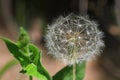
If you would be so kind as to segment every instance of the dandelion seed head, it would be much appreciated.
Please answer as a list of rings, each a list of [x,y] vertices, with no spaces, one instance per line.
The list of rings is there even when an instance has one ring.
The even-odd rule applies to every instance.
[[[62,17],[62,16],[56,20],[53,24],[49,25],[48,28],[47,33],[45,39],[46,37],[46,46],[48,50],[48,54],[50,54],[56,58],[57,59],[64,61],[66,64],[71,65],[75,63],[77,63],[81,62],[85,60],[87,60],[94,56],[99,54],[102,50],[103,46],[104,48],[104,43],[102,39],[103,37],[103,32],[100,31],[97,26],[99,26],[93,21],[91,21],[87,18],[79,15],[71,14],[65,17]]]

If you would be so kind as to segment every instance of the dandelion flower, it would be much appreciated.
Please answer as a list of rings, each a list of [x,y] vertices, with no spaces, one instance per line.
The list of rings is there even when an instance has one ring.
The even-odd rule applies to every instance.
[[[75,63],[77,63],[81,62],[85,60],[87,60],[94,56],[99,54],[102,50],[103,46],[104,48],[104,43],[102,39],[103,37],[103,32],[100,31],[97,26],[98,26],[94,21],[90,21],[87,17],[80,16],[80,15],[71,14],[65,17],[62,16],[57,19],[54,23],[48,26],[48,28],[47,33],[45,37],[46,41],[46,46],[48,50],[48,54],[49,54],[55,57],[56,59],[64,61],[66,64],[71,65]]]

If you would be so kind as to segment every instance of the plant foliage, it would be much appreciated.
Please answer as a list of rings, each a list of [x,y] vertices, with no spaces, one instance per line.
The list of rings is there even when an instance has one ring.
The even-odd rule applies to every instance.
[[[52,78],[43,66],[41,62],[42,56],[42,54],[40,50],[39,52],[39,48],[38,48],[34,45],[30,43],[30,39],[27,32],[21,27],[20,30],[20,34],[17,42],[14,42],[6,38],[2,37],[0,37],[0,39],[2,39],[6,44],[11,54],[18,60],[21,65],[22,69],[20,72],[27,75],[31,77],[31,76],[34,77],[38,78],[38,80],[72,80],[72,66],[68,66],[63,69],[60,71]],[[76,80],[83,80],[85,69],[85,63],[81,63],[83,64],[77,64],[76,69]]]
[[[22,70],[20,72],[24,74],[26,74],[30,76],[36,77],[40,80],[51,80],[51,78],[48,72],[46,71],[41,62],[41,58],[42,54],[36,46],[30,43],[30,40],[27,32],[22,28],[20,29],[20,33],[18,41],[15,43],[11,41],[8,39],[1,37],[1,38],[6,44],[10,52],[20,63],[22,67]]]

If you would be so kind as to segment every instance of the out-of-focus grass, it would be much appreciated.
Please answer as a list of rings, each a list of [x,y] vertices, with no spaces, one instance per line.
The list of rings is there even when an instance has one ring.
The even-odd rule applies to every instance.
[[[18,64],[17,60],[14,59],[14,60],[9,61],[6,65],[2,66],[4,67],[0,69],[0,80],[5,73],[6,71],[7,73],[7,69],[8,70],[15,65]]]

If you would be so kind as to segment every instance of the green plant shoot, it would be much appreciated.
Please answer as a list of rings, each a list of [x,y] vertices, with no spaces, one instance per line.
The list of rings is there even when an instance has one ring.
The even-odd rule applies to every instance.
[[[27,32],[21,27],[20,30],[20,34],[17,42],[14,42],[8,39],[1,37],[0,38],[1,39],[5,42],[11,54],[20,62],[22,69],[20,72],[29,76],[30,76],[30,80],[32,80],[32,77],[35,77],[39,79],[37,80],[52,80],[51,76],[49,74],[43,66],[41,62],[41,60],[42,54],[40,50],[39,52],[39,48],[38,48],[34,45],[30,43],[30,39]]]

